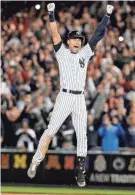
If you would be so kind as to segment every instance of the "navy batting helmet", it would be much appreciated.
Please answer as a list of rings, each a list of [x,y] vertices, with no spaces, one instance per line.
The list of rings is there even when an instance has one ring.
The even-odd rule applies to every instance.
[[[67,37],[69,38],[67,39],[71,39],[80,38],[82,40],[82,44],[84,44],[85,40],[85,38],[82,34],[81,32],[77,31],[71,31],[69,32]]]

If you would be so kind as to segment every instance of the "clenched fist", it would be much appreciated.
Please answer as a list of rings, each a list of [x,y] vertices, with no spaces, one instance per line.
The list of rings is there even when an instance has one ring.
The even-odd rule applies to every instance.
[[[112,14],[114,7],[111,5],[107,5],[107,6],[106,10],[108,14]]]
[[[49,3],[47,6],[48,11],[54,11],[55,9],[55,4],[53,3]]]

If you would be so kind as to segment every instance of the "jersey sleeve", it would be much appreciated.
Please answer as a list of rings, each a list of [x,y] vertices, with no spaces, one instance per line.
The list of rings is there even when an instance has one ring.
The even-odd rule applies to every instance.
[[[82,50],[84,53],[85,58],[90,59],[94,54],[94,53],[91,48],[88,42],[82,49]]]
[[[106,27],[110,18],[110,17],[108,14],[104,16],[100,24],[96,29],[95,32],[91,38],[88,42],[92,50],[94,50],[94,49],[99,41],[104,37],[106,31]]]
[[[57,51],[55,50],[54,49],[55,53],[55,54],[57,58],[61,57],[65,54],[67,49],[66,48],[64,44],[62,42],[58,50]]]
[[[54,45],[54,49],[56,53],[60,48],[62,44],[62,42],[61,40],[58,44]]]

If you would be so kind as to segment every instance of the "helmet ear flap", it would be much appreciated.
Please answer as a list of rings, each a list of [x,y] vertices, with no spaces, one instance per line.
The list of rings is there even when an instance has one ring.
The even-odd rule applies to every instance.
[[[85,42],[85,37],[83,37],[81,38],[82,46],[84,46]]]
[[[82,42],[82,46],[84,46],[85,42],[85,38],[83,38]]]

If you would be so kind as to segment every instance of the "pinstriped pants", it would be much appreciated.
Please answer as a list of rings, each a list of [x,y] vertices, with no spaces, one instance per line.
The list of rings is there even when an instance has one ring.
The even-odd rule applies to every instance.
[[[67,117],[71,114],[72,118],[73,125],[76,133],[77,141],[77,156],[81,156],[85,157],[87,154],[87,138],[86,134],[87,124],[87,116],[85,100],[84,94],[73,94],[67,93],[60,91],[56,99],[56,101],[52,114],[49,125],[47,130],[45,130],[43,134],[49,136],[53,137],[57,132]]]

